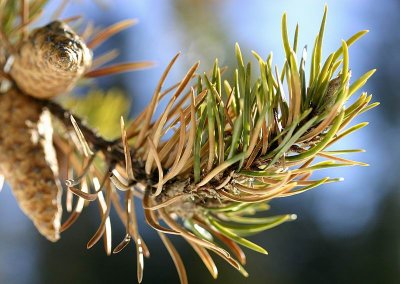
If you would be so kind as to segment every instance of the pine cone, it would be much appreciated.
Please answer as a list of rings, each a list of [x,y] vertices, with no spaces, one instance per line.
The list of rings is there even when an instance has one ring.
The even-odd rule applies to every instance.
[[[31,98],[13,88],[4,93],[0,93],[0,173],[4,175],[6,180],[10,185],[19,205],[23,211],[33,222],[40,233],[48,239],[53,242],[58,240],[62,210],[61,201],[62,188],[58,179],[58,170],[56,154],[52,142],[52,129],[49,111],[44,111],[35,99]]]
[[[59,21],[55,21],[45,26],[32,31],[29,36],[28,40],[22,44],[17,54],[14,55],[14,60],[10,74],[20,89],[31,96],[39,98],[50,98],[68,91],[75,86],[77,81],[86,71],[90,67],[92,60],[92,56],[91,52],[83,41],[69,26]]]

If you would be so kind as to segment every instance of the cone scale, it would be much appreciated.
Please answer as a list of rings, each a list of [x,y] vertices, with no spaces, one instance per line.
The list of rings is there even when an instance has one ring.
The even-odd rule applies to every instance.
[[[8,183],[21,209],[33,222],[39,232],[49,240],[54,242],[59,239],[60,222],[62,210],[61,203],[61,188],[58,178],[58,169],[56,157],[52,142],[52,130],[50,118],[50,114],[46,111],[33,99],[12,88],[4,93],[0,93],[1,102],[0,107],[0,172]]]

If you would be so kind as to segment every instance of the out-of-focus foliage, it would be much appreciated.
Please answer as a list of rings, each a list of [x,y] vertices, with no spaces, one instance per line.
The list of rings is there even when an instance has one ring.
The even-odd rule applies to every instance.
[[[18,14],[20,10],[20,6],[23,1],[16,1],[0,0],[0,10],[2,10],[0,22],[3,32],[9,36],[13,34],[10,33],[14,32],[13,35],[17,34],[15,30],[13,30],[14,26],[15,26],[15,22],[19,15]],[[29,2],[29,20],[35,19],[40,13],[45,5],[47,4],[48,0],[38,0],[32,1],[26,1]]]
[[[121,116],[126,118],[130,109],[131,102],[127,96],[121,91],[117,89],[111,89],[107,91],[99,90],[91,90],[87,95],[79,97],[75,96],[71,96],[65,97],[63,103],[67,109],[70,109],[74,114],[84,118],[88,124],[90,126],[98,130],[99,134],[108,139],[114,139],[120,135],[120,130],[114,126],[119,124]]]

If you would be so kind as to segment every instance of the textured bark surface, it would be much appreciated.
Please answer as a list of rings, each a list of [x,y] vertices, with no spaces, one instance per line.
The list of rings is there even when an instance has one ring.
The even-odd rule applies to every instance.
[[[22,94],[13,88],[8,91],[0,94],[0,173],[4,175],[6,180],[10,185],[20,207],[23,211],[33,222],[40,233],[51,241],[56,241],[60,238],[59,233],[62,209],[61,204],[61,187],[58,178],[57,160],[52,142],[52,127],[49,113],[43,110],[35,100]]]

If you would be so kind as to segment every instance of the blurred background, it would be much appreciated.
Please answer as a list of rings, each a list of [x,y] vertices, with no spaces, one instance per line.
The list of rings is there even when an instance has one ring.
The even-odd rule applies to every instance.
[[[324,171],[324,176],[343,177],[345,182],[323,186],[301,195],[271,202],[273,213],[296,213],[298,220],[258,235],[252,239],[270,251],[268,257],[247,250],[248,262],[246,268],[250,275],[247,279],[216,257],[220,277],[214,281],[198,257],[185,242],[178,238],[171,238],[181,253],[191,283],[400,283],[400,166],[400,90],[400,0],[375,1],[371,0],[327,0],[329,8],[324,47],[324,57],[341,45],[341,38],[346,39],[359,30],[369,29],[370,33],[350,48],[350,65],[354,79],[373,68],[379,69],[363,90],[375,95],[373,101],[381,101],[381,106],[361,116],[357,122],[370,120],[370,125],[340,143],[336,148],[365,148],[367,152],[348,157],[365,162],[372,166]],[[200,59],[203,72],[210,69],[216,57],[222,65],[234,68],[234,43],[239,42],[243,53],[249,60],[253,49],[265,58],[273,50],[275,63],[282,67],[283,57],[280,30],[281,15],[286,11],[291,35],[297,22],[300,26],[299,48],[309,44],[309,50],[318,31],[325,1],[309,0],[264,0],[250,1],[228,0],[172,0],[166,1],[146,0],[77,0],[70,2],[63,13],[62,19],[79,14],[103,27],[126,18],[139,18],[139,24],[115,36],[95,52],[100,54],[109,49],[118,48],[122,55],[115,61],[154,60],[157,67],[137,72],[107,77],[96,82],[98,88],[107,89],[116,86],[130,96],[132,103],[130,115],[134,116],[148,103],[159,78],[169,61],[178,51],[182,51],[181,58],[168,79],[169,84],[179,81],[191,64]],[[10,284],[75,283],[136,283],[136,268],[134,246],[129,247],[119,254],[107,257],[100,243],[88,251],[85,245],[97,228],[99,220],[96,206],[91,206],[71,229],[66,232],[58,243],[52,244],[40,236],[18,207],[9,189],[5,187],[0,196],[0,283]],[[155,233],[141,219],[141,230],[153,256],[145,264],[144,283],[178,283],[179,279],[170,256]],[[113,236],[115,243],[122,239],[124,230],[114,217]],[[42,23],[49,21],[51,15],[61,1],[51,1],[45,11]],[[227,72],[225,78],[232,78],[232,72]]]

